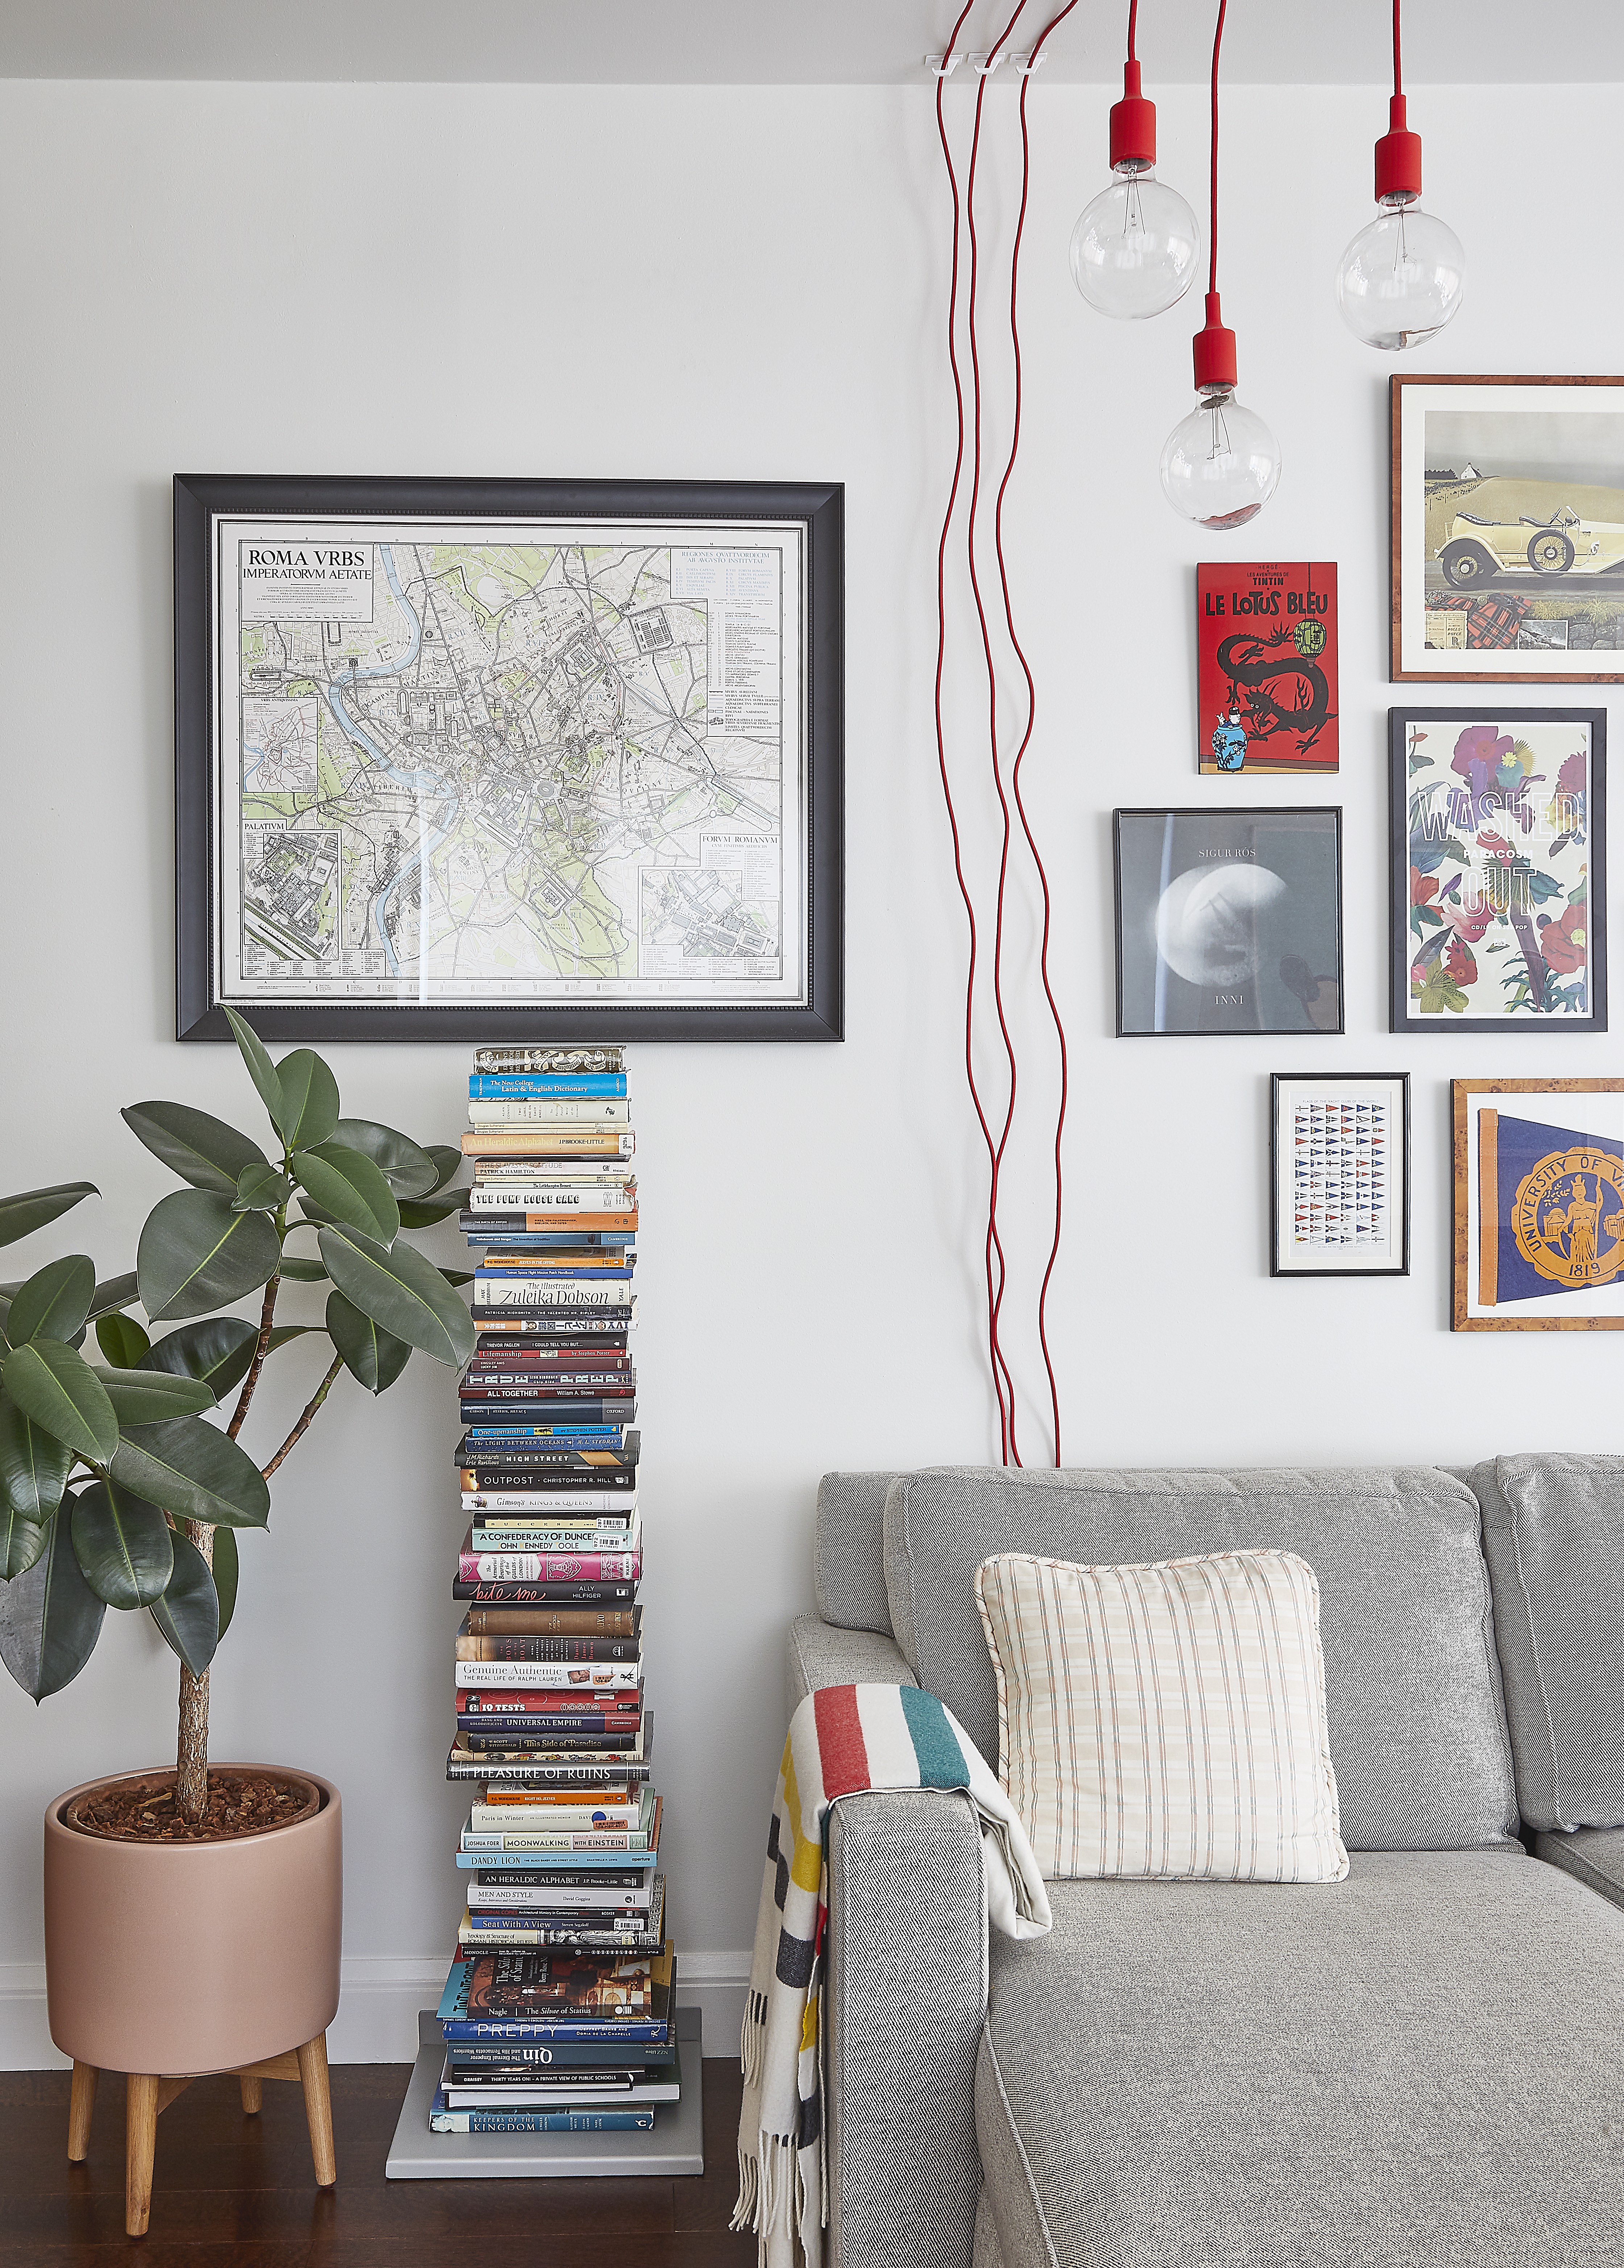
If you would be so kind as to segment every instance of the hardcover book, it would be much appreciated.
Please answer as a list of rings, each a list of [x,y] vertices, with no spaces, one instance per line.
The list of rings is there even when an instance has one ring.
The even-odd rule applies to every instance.
[[[1198,765],[1201,773],[1336,773],[1338,770],[1338,700],[1337,568],[1331,563],[1243,563],[1203,561],[1197,568]]]

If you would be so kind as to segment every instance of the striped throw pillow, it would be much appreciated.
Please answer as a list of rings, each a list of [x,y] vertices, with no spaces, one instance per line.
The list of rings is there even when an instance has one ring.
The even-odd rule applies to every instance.
[[[1289,1550],[1253,1549],[1139,1565],[1081,1565],[1017,1553],[994,1555],[977,1569],[977,1600],[999,1689],[1000,1777],[1024,1822],[1045,1878],[1131,1878],[1334,1881],[1348,1873],[1327,1736],[1317,1580],[1308,1562]]]

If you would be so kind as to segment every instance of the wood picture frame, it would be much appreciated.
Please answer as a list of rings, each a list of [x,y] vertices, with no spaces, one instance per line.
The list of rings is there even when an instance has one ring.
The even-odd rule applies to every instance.
[[[1538,685],[1624,682],[1624,377],[1403,373],[1390,377],[1390,677],[1393,681]]]
[[[1407,1071],[1378,1074],[1273,1073],[1270,1081],[1270,1277],[1396,1277],[1410,1273],[1411,1187],[1410,1082]]]
[[[1557,1035],[1606,1032],[1608,1026],[1606,805],[1606,712],[1603,708],[1403,707],[1389,710],[1389,1012],[1393,1033],[1531,1033]]]
[[[843,1030],[843,489],[840,483],[183,476],[174,480],[177,1038],[227,1041],[226,1002],[270,1040],[411,1039],[478,1043],[841,1038]]]
[[[1451,1083],[1452,1241],[1451,1245],[1451,1329],[1458,1331],[1624,1330],[1624,1079],[1458,1079]],[[1522,1099],[1516,1113],[1500,1109],[1500,1097]]]
[[[1117,1036],[1291,1035],[1340,1033],[1344,1029],[1341,806],[1121,808],[1113,814]]]

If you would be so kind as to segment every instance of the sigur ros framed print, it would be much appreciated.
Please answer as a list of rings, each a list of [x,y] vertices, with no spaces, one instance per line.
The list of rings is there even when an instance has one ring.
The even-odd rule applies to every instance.
[[[1339,1033],[1342,1028],[1341,863],[1340,806],[1246,809],[1120,809],[1114,814],[1117,1035]]]
[[[1391,675],[1394,681],[1541,684],[1624,682],[1624,379],[1607,377],[1479,377],[1415,375],[1390,379],[1391,486]]]
[[[272,1039],[838,1039],[842,1035],[842,490],[838,484],[184,477],[174,481],[176,618],[177,1036],[226,1040],[225,1004]]]
[[[1407,1275],[1409,1271],[1409,1075],[1400,1073],[1356,1075],[1274,1074],[1271,1079],[1271,1276]]]
[[[1392,1030],[1598,1032],[1606,1030],[1606,712],[1599,709],[1394,709],[1390,711],[1390,1021]]]
[[[1458,1331],[1624,1329],[1624,1081],[1620,1079],[1456,1080],[1452,1086],[1453,1214],[1452,1328]]]

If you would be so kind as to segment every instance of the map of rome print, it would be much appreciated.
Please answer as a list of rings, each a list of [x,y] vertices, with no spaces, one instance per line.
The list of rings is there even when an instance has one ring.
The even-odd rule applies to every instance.
[[[384,528],[233,524],[223,543],[217,619],[222,760],[218,788],[223,998],[233,999],[627,1001],[778,1000],[799,994],[800,563],[796,530],[774,527],[592,528],[491,528],[444,521]]]

